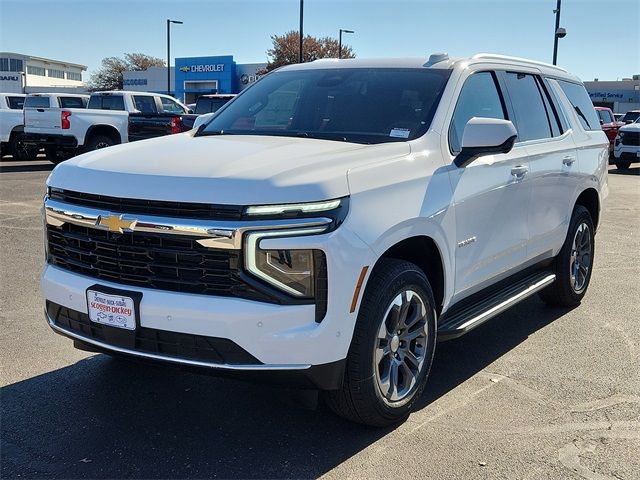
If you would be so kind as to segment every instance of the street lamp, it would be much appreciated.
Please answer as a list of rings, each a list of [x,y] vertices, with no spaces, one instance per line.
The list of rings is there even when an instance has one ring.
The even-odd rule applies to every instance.
[[[339,46],[338,59],[341,59],[342,51],[342,34],[345,33],[350,34],[354,34],[355,32],[351,30],[341,29],[339,31]]]
[[[567,34],[566,29],[560,27],[561,0],[557,0],[557,6],[554,11],[556,18],[554,36],[553,64],[553,65],[557,65],[557,59],[558,41],[560,38],[564,38]]]
[[[181,21],[166,19],[167,25],[167,91],[168,95],[171,95],[170,82],[170,63],[171,65],[170,56],[170,26],[173,22],[173,24],[183,24],[183,22]]]

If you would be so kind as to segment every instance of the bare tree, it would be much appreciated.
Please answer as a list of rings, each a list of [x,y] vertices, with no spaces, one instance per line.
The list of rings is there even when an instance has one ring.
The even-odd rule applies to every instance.
[[[272,35],[271,38],[273,44],[271,49],[267,50],[269,61],[263,73],[266,73],[277,68],[286,65],[298,63],[299,37],[298,31],[291,31],[281,35]],[[322,58],[338,58],[339,43],[337,39],[330,37],[321,37],[319,38],[308,35],[303,38],[303,60],[307,62]],[[355,54],[350,46],[342,44],[342,58],[354,58]]]
[[[117,57],[107,57],[102,60],[100,68],[92,73],[88,85],[91,91],[117,90],[123,88],[123,71],[140,71],[148,69],[150,67],[165,67],[165,60],[140,53],[126,53],[123,58]]]

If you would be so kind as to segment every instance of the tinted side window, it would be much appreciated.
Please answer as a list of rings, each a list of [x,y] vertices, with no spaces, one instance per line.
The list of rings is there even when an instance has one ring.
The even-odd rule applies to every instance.
[[[516,126],[518,133],[518,141],[524,141],[547,138],[552,136],[549,118],[539,88],[533,75],[513,72],[506,72],[505,79],[515,114]]]
[[[605,110],[598,110],[596,111],[602,123],[611,123],[614,121],[613,120],[609,111]]]
[[[49,97],[35,96],[31,97],[31,96],[26,98],[24,106],[26,107],[39,108],[49,108]]]
[[[594,108],[590,98],[583,85],[562,80],[558,80],[558,83],[566,95],[573,106],[583,128],[587,130],[600,130],[599,118]]]
[[[25,101],[25,97],[7,97],[7,102],[10,109],[22,109]]]
[[[152,96],[141,96],[135,95],[133,98],[136,109],[145,114],[150,114],[157,113],[157,107],[155,102],[155,98]]]
[[[482,117],[502,119],[507,119],[502,101],[496,85],[495,76],[490,72],[480,72],[472,75],[467,79],[462,89],[456,105],[449,131],[449,142],[450,148],[453,153],[459,153],[461,149],[461,144],[464,128],[469,120],[474,117]]]
[[[123,96],[94,95],[90,98],[88,106],[89,109],[114,110],[118,110],[121,111],[125,110],[124,101]]]
[[[176,102],[170,99],[164,97],[160,97],[164,113],[177,113],[181,114],[186,113],[184,109]]]
[[[86,105],[85,100],[81,97],[60,97],[59,100],[60,106],[63,108],[84,108]]]

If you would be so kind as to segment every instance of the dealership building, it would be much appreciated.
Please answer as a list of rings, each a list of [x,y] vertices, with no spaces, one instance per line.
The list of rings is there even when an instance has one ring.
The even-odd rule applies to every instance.
[[[78,92],[87,91],[81,75],[87,70],[87,66],[63,61],[10,52],[0,52],[0,91],[6,93],[35,93],[59,91]]]
[[[170,93],[180,100],[186,103],[193,103],[201,94],[229,94],[238,93],[259,79],[259,72],[267,66],[263,63],[241,64],[235,62],[232,55],[224,55],[222,56],[189,57],[175,58],[175,66],[170,69]],[[123,75],[123,87],[127,90],[161,93],[167,93],[167,68],[154,67],[144,71],[126,71]]]
[[[630,110],[635,110],[640,109],[640,75],[634,75],[632,78],[615,81],[601,81],[597,80],[584,82],[586,88],[595,106],[609,107],[616,113],[625,113]]]

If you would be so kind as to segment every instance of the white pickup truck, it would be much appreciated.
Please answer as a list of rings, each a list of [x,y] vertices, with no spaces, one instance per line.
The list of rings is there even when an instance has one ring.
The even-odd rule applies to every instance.
[[[185,131],[181,117],[192,113],[187,107],[171,97],[164,95],[139,92],[114,91],[93,93],[88,99],[87,109],[80,105],[73,106],[48,104],[45,95],[28,95],[25,105],[25,143],[45,147],[50,161],[57,163],[83,151],[89,151],[131,141],[155,137]]]
[[[0,156],[11,154],[14,159],[19,160],[27,160],[35,157],[37,153],[37,149],[25,146],[22,142],[23,130],[23,106],[25,99],[25,94],[4,93],[0,93]]]

